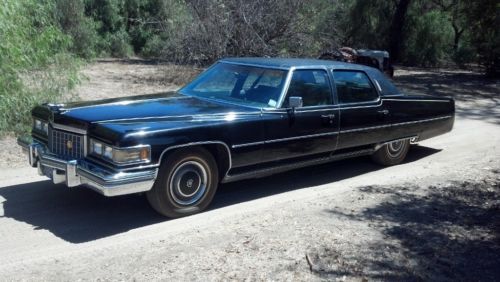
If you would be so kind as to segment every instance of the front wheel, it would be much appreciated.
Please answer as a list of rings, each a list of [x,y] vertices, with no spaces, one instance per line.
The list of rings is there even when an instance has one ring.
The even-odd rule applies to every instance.
[[[402,162],[405,158],[408,152],[410,147],[410,143],[409,139],[394,141],[384,145],[380,148],[372,155],[372,159],[377,163],[386,166],[396,165]]]
[[[176,218],[197,213],[204,210],[211,202],[215,194],[218,184],[218,172],[217,165],[213,157],[209,152],[202,148],[192,148],[188,149],[182,149],[171,154],[160,166],[159,175],[152,189],[147,192],[147,198],[152,207],[161,214],[167,217]]]

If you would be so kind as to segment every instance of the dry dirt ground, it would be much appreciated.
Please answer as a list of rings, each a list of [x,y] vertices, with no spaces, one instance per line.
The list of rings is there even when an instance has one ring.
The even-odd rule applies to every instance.
[[[408,91],[454,96],[457,102],[457,116],[454,130],[448,134],[423,142],[411,150],[405,163],[394,167],[384,168],[372,164],[368,158],[358,158],[289,172],[265,178],[222,185],[209,211],[193,216],[175,220],[165,220],[153,212],[142,195],[106,198],[86,189],[71,189],[54,185],[18,160],[17,154],[5,152],[16,149],[11,138],[3,139],[0,144],[2,158],[9,155],[13,164],[0,163],[0,280],[285,280],[340,280],[355,281],[378,280],[478,280],[487,281],[500,280],[500,81],[486,80],[477,74],[463,71],[405,69],[396,71],[396,84]],[[176,87],[161,80],[161,73],[170,73],[169,66],[159,66],[137,62],[105,61],[90,65],[83,72],[89,77],[75,93],[87,100],[160,91]]]

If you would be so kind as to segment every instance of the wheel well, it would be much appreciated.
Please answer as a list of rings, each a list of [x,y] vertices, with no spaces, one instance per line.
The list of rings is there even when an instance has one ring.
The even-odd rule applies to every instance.
[[[178,147],[165,151],[160,158],[160,165],[169,155],[178,150],[186,149],[196,147],[202,148],[208,151],[214,158],[217,164],[219,173],[219,177],[222,179],[227,173],[231,166],[231,159],[230,150],[228,146],[221,143],[210,143],[206,144],[196,144]]]
[[[230,168],[231,164],[231,158],[229,150],[229,148],[221,144],[217,143],[215,144],[208,144],[201,146],[203,147],[209,151],[214,157],[218,166],[219,174],[220,178],[222,179],[226,174]]]

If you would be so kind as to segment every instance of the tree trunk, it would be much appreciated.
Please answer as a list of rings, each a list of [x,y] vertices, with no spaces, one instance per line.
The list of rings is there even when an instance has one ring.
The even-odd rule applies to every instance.
[[[454,32],[454,42],[453,47],[455,54],[458,50],[458,49],[461,37],[464,30],[465,29],[460,29],[455,23],[454,21],[452,24],[452,25]]]
[[[395,13],[392,20],[390,38],[390,44],[389,48],[390,54],[392,61],[397,62],[399,59],[401,48],[401,44],[403,41],[403,29],[405,21],[406,14],[411,0],[400,0],[397,5]]]

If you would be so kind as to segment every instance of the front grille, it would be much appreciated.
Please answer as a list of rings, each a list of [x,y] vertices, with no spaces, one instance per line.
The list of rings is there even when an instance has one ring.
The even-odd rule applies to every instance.
[[[78,134],[52,129],[49,133],[49,145],[50,151],[54,154],[59,158],[66,160],[74,160],[79,159],[84,157],[84,136]]]

